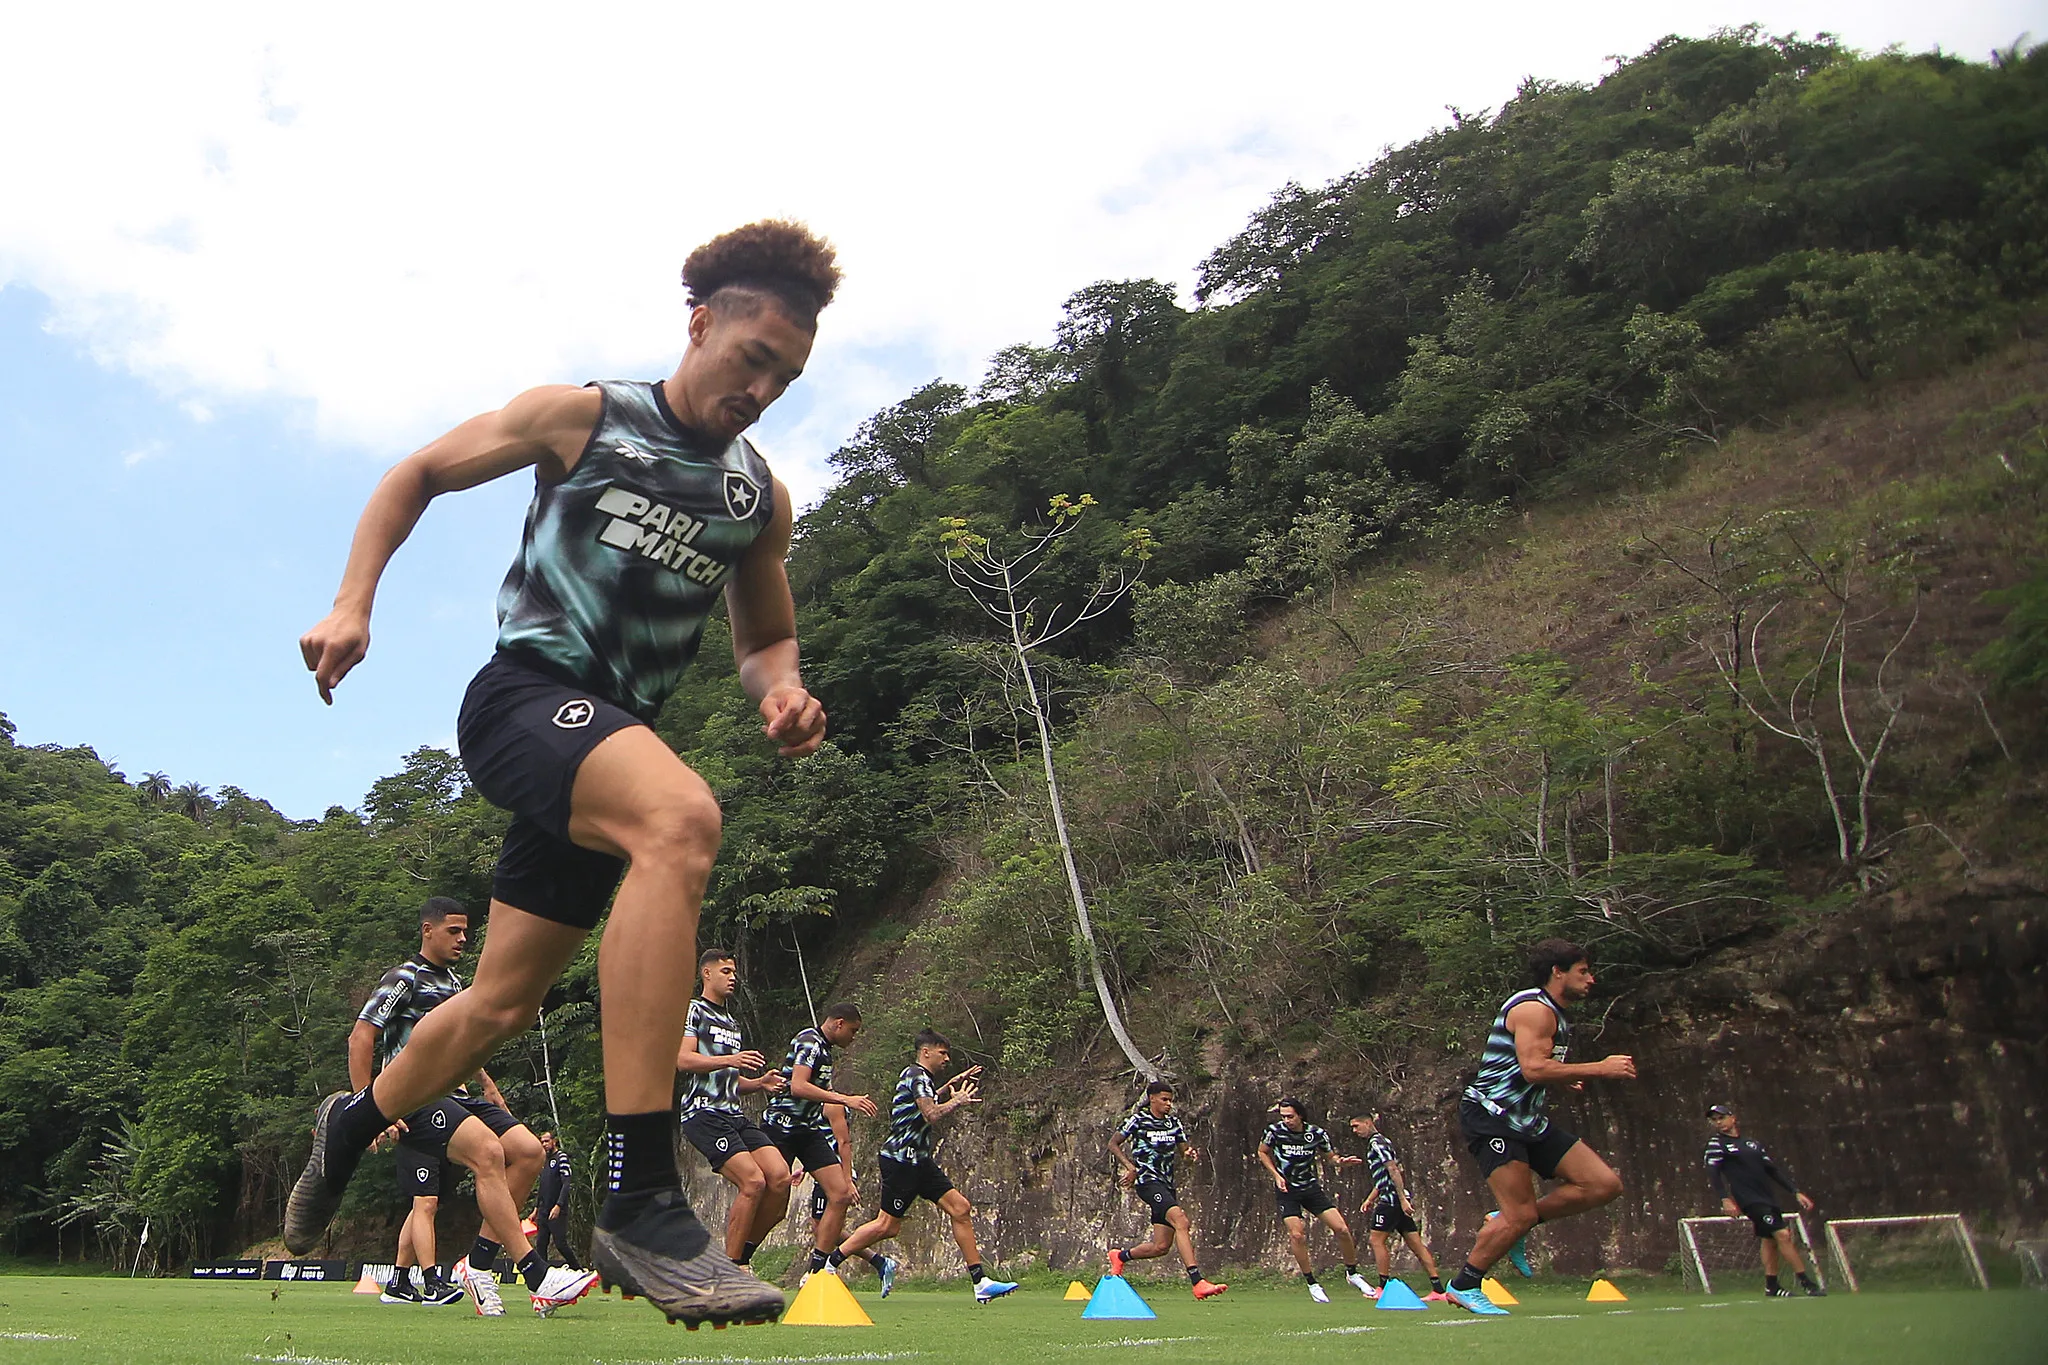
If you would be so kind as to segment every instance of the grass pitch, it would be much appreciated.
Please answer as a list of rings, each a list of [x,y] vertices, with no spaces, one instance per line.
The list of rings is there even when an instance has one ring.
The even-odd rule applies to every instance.
[[[1078,1304],[1036,1284],[990,1306],[974,1308],[965,1289],[900,1291],[885,1302],[869,1291],[856,1295],[877,1324],[871,1328],[758,1327],[688,1333],[646,1307],[596,1295],[544,1322],[530,1315],[522,1292],[506,1287],[507,1317],[481,1321],[467,1308],[388,1306],[339,1286],[0,1276],[0,1362],[298,1363],[302,1365],[417,1365],[485,1361],[519,1365],[635,1365],[687,1361],[796,1365],[800,1362],[916,1361],[922,1365],[1087,1362],[1111,1354],[1173,1362],[1354,1361],[1594,1365],[1666,1361],[1695,1365],[1756,1365],[1757,1360],[1957,1365],[2048,1360],[2048,1294],[2018,1290],[1840,1295],[1817,1301],[1643,1291],[1621,1306],[1586,1305],[1583,1284],[1516,1285],[1523,1304],[1506,1319],[1480,1319],[1440,1306],[1423,1313],[1379,1312],[1336,1281],[1330,1306],[1314,1305],[1299,1287],[1246,1287],[1198,1305],[1177,1281],[1133,1281],[1159,1315],[1151,1321],[1084,1322]]]

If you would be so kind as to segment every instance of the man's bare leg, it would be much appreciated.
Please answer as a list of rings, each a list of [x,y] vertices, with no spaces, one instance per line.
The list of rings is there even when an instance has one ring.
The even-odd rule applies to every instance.
[[[532,1247],[522,1228],[518,1207],[507,1184],[504,1153],[497,1137],[482,1120],[471,1115],[458,1125],[448,1144],[448,1157],[473,1172],[477,1205],[490,1240],[499,1244],[516,1263],[525,1260]],[[472,1267],[487,1271],[491,1267]]]
[[[900,1219],[881,1211],[867,1223],[856,1229],[838,1248],[838,1254],[843,1258],[862,1254],[871,1246],[879,1242],[896,1236],[900,1229]]]
[[[1369,1232],[1368,1241],[1373,1254],[1376,1270],[1383,1282],[1389,1277],[1391,1270],[1391,1251],[1388,1235],[1384,1232],[1376,1229]]]
[[[832,1165],[811,1173],[826,1194],[826,1207],[817,1224],[814,1245],[818,1252],[828,1254],[839,1246],[843,1236],[845,1220],[853,1199],[854,1187],[843,1165]]]
[[[1324,1210],[1318,1218],[1338,1239],[1343,1262],[1347,1268],[1355,1267],[1358,1259],[1355,1239],[1341,1213],[1335,1207]]]
[[[1439,1272],[1431,1252],[1418,1233],[1403,1233],[1404,1242],[1423,1267],[1428,1278],[1434,1283],[1439,1280]],[[1375,1233],[1375,1255],[1379,1256],[1379,1249],[1385,1242],[1384,1234]],[[1386,1277],[1386,1266],[1390,1263],[1390,1256],[1380,1260],[1382,1278]]]
[[[1556,1185],[1534,1205],[1538,1222],[1546,1222],[1588,1211],[1610,1202],[1620,1194],[1623,1188],[1621,1178],[1602,1158],[1582,1141],[1570,1148],[1559,1163],[1555,1173]]]
[[[1306,1225],[1302,1218],[1295,1216],[1284,1219],[1291,1250],[1301,1274],[1305,1277],[1313,1278],[1313,1268],[1309,1252]]]
[[[748,1258],[745,1252],[746,1243],[752,1242],[755,1225],[764,1206],[773,1204],[770,1194],[773,1181],[760,1158],[773,1149],[732,1153],[720,1166],[717,1174],[735,1189],[735,1197],[729,1211],[725,1241],[726,1255],[742,1265]],[[784,1164],[782,1190],[787,1196],[787,1168]]]
[[[756,1247],[762,1243],[788,1215],[788,1195],[794,1179],[786,1160],[777,1148],[765,1147],[752,1153],[767,1183],[766,1189],[757,1204],[747,1240]]]

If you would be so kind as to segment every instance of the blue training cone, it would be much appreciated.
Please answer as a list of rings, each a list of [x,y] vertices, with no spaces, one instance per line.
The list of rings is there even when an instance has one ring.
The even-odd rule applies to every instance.
[[[1100,1280],[1081,1316],[1085,1319],[1155,1319],[1156,1314],[1121,1276],[1104,1276]]]
[[[1390,1278],[1383,1284],[1376,1306],[1379,1311],[1425,1311],[1427,1306],[1402,1280]]]

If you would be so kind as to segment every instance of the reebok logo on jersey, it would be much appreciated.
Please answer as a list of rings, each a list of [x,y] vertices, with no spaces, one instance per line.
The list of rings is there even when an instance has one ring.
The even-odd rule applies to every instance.
[[[576,699],[563,704],[554,715],[552,723],[560,729],[582,728],[588,725],[594,714],[594,708],[588,699]]]
[[[689,514],[613,484],[597,499],[597,510],[613,518],[597,535],[599,542],[656,561],[698,583],[714,587],[725,575],[727,565],[696,550],[692,544],[703,530],[705,523]],[[729,509],[734,501],[732,480],[740,475],[727,474],[725,496]]]
[[[760,487],[745,474],[737,471],[727,471],[723,477],[723,494],[727,509],[736,520],[746,521],[758,507],[761,495]]]
[[[622,441],[615,445],[614,452],[619,456],[639,462],[645,465],[651,465],[657,457],[651,453],[643,451],[626,442]]]

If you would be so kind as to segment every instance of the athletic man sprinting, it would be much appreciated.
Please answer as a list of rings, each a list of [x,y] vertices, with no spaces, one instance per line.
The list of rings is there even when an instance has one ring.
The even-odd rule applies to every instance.
[[[812,1176],[824,1198],[824,1206],[814,1214],[815,1229],[808,1274],[828,1270],[829,1255],[843,1236],[845,1218],[856,1192],[845,1157],[850,1150],[846,1116],[848,1109],[873,1119],[878,1108],[868,1096],[832,1091],[834,1049],[851,1046],[863,1026],[860,1009],[849,1001],[830,1005],[817,1026],[800,1031],[792,1040],[780,1073],[785,1088],[770,1101],[762,1123],[791,1170],[799,1167]]]
[[[748,1265],[756,1248],[786,1213],[791,1171],[771,1137],[744,1112],[739,1096],[756,1092],[779,1093],[785,1082],[777,1071],[749,1077],[743,1072],[765,1072],[768,1063],[760,1052],[745,1048],[740,1026],[728,1008],[738,980],[735,956],[723,948],[709,948],[699,957],[701,992],[690,1004],[676,1064],[685,1081],[680,1107],[681,1131],[716,1172],[737,1191],[728,1214],[726,1252],[738,1266]]]
[[[824,740],[825,713],[800,680],[792,598],[783,566],[793,518],[789,496],[742,433],[800,375],[839,277],[831,248],[795,223],[761,222],[731,232],[692,252],[682,271],[689,294],[688,350],[666,380],[536,388],[434,441],[386,474],[360,520],[334,610],[299,641],[324,701],[365,654],[375,589],[386,564],[434,497],[532,468],[536,485],[520,550],[499,596],[497,653],[471,683],[457,727],[464,765],[480,793],[515,814],[494,875],[490,938],[469,989],[422,1022],[406,1052],[362,1091],[322,1101],[312,1153],[286,1208],[286,1245],[307,1250],[329,1223],[365,1147],[397,1117],[443,1094],[533,1021],[544,996],[613,902],[599,957],[609,1194],[596,1219],[591,1260],[604,1279],[686,1323],[772,1320],[784,1298],[718,1249],[683,1197],[672,1146],[674,1065],[693,979],[698,912],[721,830],[717,797],[649,728],[693,656],[719,592],[725,595],[739,680],[783,756],[810,754]]]
[[[1365,1161],[1374,1188],[1360,1209],[1368,1219],[1369,1241],[1381,1287],[1390,1278],[1391,1262],[1390,1236],[1398,1235],[1423,1267],[1432,1287],[1427,1301],[1444,1301],[1447,1297],[1432,1254],[1420,1235],[1414,1208],[1394,1145],[1379,1129],[1377,1115],[1360,1115],[1350,1119],[1351,1134],[1367,1142]],[[1378,1287],[1369,1297],[1378,1297]]]
[[[1276,1206],[1286,1228],[1294,1258],[1313,1301],[1328,1304],[1328,1296],[1316,1278],[1308,1247],[1306,1217],[1315,1217],[1338,1237],[1348,1284],[1369,1298],[1373,1287],[1358,1273],[1356,1241],[1338,1208],[1318,1177],[1318,1159],[1327,1164],[1333,1175],[1339,1167],[1361,1164],[1361,1158],[1336,1154],[1326,1130],[1308,1122],[1298,1100],[1284,1099],[1277,1104],[1278,1119],[1265,1130],[1256,1154],[1276,1185]]]
[[[940,1086],[934,1083],[950,1064],[950,1044],[941,1034],[927,1028],[916,1035],[916,1061],[902,1072],[892,1100],[889,1135],[880,1152],[881,1188],[880,1209],[874,1219],[857,1229],[828,1259],[834,1270],[849,1256],[865,1253],[873,1244],[896,1235],[910,1206],[920,1197],[937,1205],[951,1221],[954,1238],[965,1260],[977,1305],[1012,1293],[1018,1285],[986,1276],[972,1224],[973,1207],[936,1163],[934,1126],[965,1106],[979,1103],[978,1084],[979,1066],[969,1067]],[[893,1288],[894,1262],[883,1270],[885,1295]]]
[[[1502,1255],[1518,1254],[1521,1239],[1538,1223],[1589,1211],[1613,1200],[1622,1189],[1620,1177],[1592,1149],[1547,1117],[1548,1086],[1577,1087],[1589,1079],[1634,1079],[1633,1059],[1621,1054],[1588,1064],[1565,1062],[1572,1032],[1563,1007],[1587,998],[1595,981],[1585,949],[1563,939],[1547,939],[1533,946],[1529,955],[1532,985],[1504,1001],[1488,1034],[1476,1079],[1464,1090],[1459,1124],[1500,1209],[1482,1229],[1462,1269],[1446,1289],[1453,1301],[1477,1314],[1505,1315],[1479,1288],[1483,1276]],[[1559,1182],[1539,1201],[1535,1196],[1532,1174]]]
[[[1224,1293],[1229,1286],[1208,1281],[1199,1268],[1189,1219],[1179,1200],[1174,1181],[1176,1159],[1199,1160],[1199,1151],[1187,1142],[1185,1129],[1173,1113],[1175,1096],[1171,1085],[1163,1080],[1148,1083],[1146,1097],[1111,1137],[1110,1150],[1121,1166],[1120,1183],[1134,1190],[1152,1213],[1151,1236],[1143,1243],[1129,1247],[1111,1246],[1108,1256],[1111,1275],[1123,1276],[1126,1262],[1163,1256],[1169,1249],[1178,1250],[1196,1300],[1206,1299]]]
[[[1792,1297],[1792,1291],[1783,1288],[1779,1279],[1781,1261],[1790,1261],[1798,1286],[1809,1297],[1822,1297],[1826,1291],[1809,1275],[1773,1186],[1795,1197],[1801,1209],[1811,1213],[1815,1204],[1772,1159],[1759,1141],[1741,1136],[1739,1119],[1732,1107],[1716,1103],[1707,1112],[1716,1134],[1708,1140],[1704,1155],[1726,1216],[1748,1216],[1755,1230],[1765,1275],[1765,1294],[1770,1297]]]

